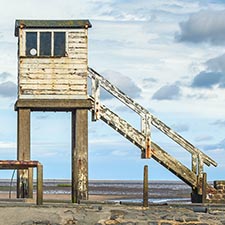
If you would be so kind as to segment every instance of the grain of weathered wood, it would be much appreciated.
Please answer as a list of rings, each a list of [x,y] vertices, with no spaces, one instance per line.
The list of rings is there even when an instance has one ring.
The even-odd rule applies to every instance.
[[[73,110],[72,113],[72,201],[73,203],[77,203],[81,200],[87,200],[88,198],[88,119],[87,110],[81,110],[77,109],[79,110]]]
[[[143,189],[143,207],[148,207],[148,167],[146,164],[144,167],[144,174]]]
[[[18,124],[17,127],[17,160],[30,160],[30,109],[19,109],[17,113],[17,120]],[[28,197],[28,193],[30,193],[28,185],[29,181],[28,180],[28,170],[19,170],[17,174],[17,197]],[[25,191],[22,185],[22,178],[23,178],[23,180],[27,185]]]
[[[67,56],[63,57],[25,57],[25,31],[21,30],[20,42],[19,75],[19,91],[18,95],[20,99],[33,98],[41,99],[41,98],[45,99],[54,96],[55,100],[58,96],[59,100],[64,94],[65,99],[69,96],[76,96],[80,95],[80,98],[85,98],[87,95],[87,65],[88,61],[87,56],[87,29],[69,30],[64,29],[67,37],[66,50],[67,48]],[[53,29],[49,31],[55,31]]]
[[[28,90],[36,90],[41,92],[48,91],[56,91],[56,90],[60,92],[65,91],[65,94],[67,91],[71,93],[73,91],[81,91],[81,93],[84,93],[84,91],[86,88],[86,84],[77,84],[71,85],[70,83],[62,84],[55,83],[49,84],[39,82],[36,84],[37,83],[33,83],[23,84],[25,85],[20,84],[21,92],[23,92],[23,89]],[[41,89],[40,87],[41,85]]]
[[[43,203],[43,165],[39,164],[37,166],[37,201],[36,199],[37,205],[42,205]]]
[[[71,60],[70,58],[66,57],[49,57],[51,58],[43,57],[44,58],[38,57],[20,57],[19,59],[19,63],[21,63],[21,68],[28,67],[36,67],[36,65],[44,65],[46,68],[46,64],[51,64],[56,66],[59,65],[63,66],[64,64],[68,64],[69,67],[74,65],[74,61],[76,65],[77,60]]]
[[[70,83],[67,77],[67,79],[63,79],[63,77],[62,77],[59,79],[52,81],[53,84],[60,85],[71,85],[69,86],[76,85],[86,85],[86,83],[82,78],[76,77],[76,79],[72,79],[74,78],[73,76],[69,76],[69,79],[71,79],[71,81]],[[49,80],[51,80],[51,78],[50,76],[45,79],[45,80],[29,76],[29,77],[21,79],[20,82],[21,85],[25,85],[27,84],[31,85],[36,84],[45,85],[49,85]]]
[[[58,69],[60,71],[57,73],[63,72],[62,70],[68,71],[72,70],[77,71],[75,70],[81,69],[86,70],[87,68],[87,64],[86,66],[87,61],[86,59],[84,60],[85,59],[78,60],[74,59],[74,62],[62,63],[53,63],[50,61],[45,64],[43,63],[35,64],[37,65],[31,64],[26,64],[27,59],[25,60],[23,60],[23,61],[20,68],[22,70],[19,72],[24,73],[28,72],[33,73],[31,72],[35,73],[41,71],[42,73],[46,71],[50,71],[54,70],[54,72],[57,72]]]

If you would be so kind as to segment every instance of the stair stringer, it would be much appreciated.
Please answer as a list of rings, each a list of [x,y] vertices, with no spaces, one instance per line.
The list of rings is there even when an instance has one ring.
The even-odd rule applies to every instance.
[[[111,127],[122,135],[143,151],[145,151],[144,150],[146,146],[145,142],[146,138],[144,135],[123,119],[109,109],[105,106],[104,105],[100,105],[100,119],[106,123]],[[165,151],[156,144],[153,142],[151,142],[151,148],[152,158],[155,160],[178,177],[183,181],[194,189],[197,187],[197,175],[185,166],[180,162]],[[90,100],[94,101],[92,98]]]

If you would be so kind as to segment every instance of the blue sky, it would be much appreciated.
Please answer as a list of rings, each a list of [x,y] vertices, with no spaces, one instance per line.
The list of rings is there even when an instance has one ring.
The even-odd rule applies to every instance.
[[[89,31],[89,66],[101,73],[123,91],[145,107],[188,140],[218,162],[218,167],[205,167],[209,180],[224,179],[225,165],[225,109],[224,105],[225,97],[225,2],[218,0],[200,1],[188,0],[155,1],[113,0],[63,0],[20,0],[20,5],[17,0],[0,1],[1,5],[0,12],[0,153],[1,159],[16,159],[16,112],[14,112],[14,104],[16,100],[17,78],[17,39],[14,35],[14,24],[16,19],[89,19],[93,26]],[[93,122],[89,118],[89,179],[142,179],[144,164],[149,165],[149,179],[156,180],[177,179],[152,159],[148,160],[142,160],[138,149],[101,121]],[[32,159],[39,160],[44,164],[44,178],[70,178],[70,134],[70,113],[39,113],[32,113],[31,138]],[[190,155],[152,127],[152,139],[171,154],[180,160],[186,165],[190,166]],[[116,100],[109,98],[103,94],[103,103],[112,109],[139,129],[140,123],[138,116],[126,108]],[[10,173],[2,172],[0,177],[8,177]]]

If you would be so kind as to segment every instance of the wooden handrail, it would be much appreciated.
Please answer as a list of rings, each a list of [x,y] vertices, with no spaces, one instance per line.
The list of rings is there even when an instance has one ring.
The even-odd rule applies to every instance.
[[[194,146],[184,138],[180,135],[174,131],[164,123],[139,104],[129,97],[115,86],[113,85],[106,79],[94,70],[92,68],[88,68],[89,73],[89,77],[95,80],[98,80],[99,85],[100,85],[107,91],[126,105],[134,111],[142,117],[140,118],[146,118],[146,114],[150,119],[151,117],[151,124],[153,125],[185,149],[192,154],[197,154],[202,159],[204,164],[208,166],[213,165],[213,166],[217,166],[217,162],[216,162],[211,158]]]

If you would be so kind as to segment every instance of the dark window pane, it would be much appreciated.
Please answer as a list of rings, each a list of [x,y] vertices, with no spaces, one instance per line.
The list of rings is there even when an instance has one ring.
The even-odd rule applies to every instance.
[[[55,32],[54,35],[54,56],[65,56],[65,32]]]
[[[26,55],[29,56],[36,56],[37,54],[37,32],[27,32],[26,35]]]
[[[51,56],[51,32],[40,32],[40,56]]]

